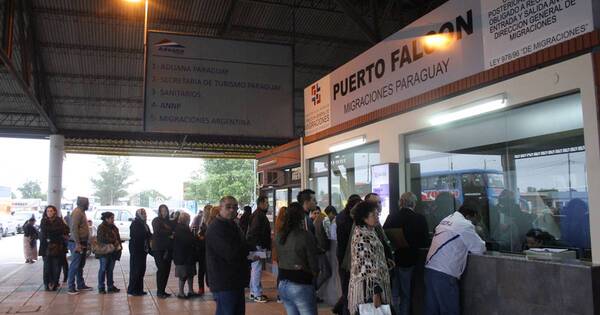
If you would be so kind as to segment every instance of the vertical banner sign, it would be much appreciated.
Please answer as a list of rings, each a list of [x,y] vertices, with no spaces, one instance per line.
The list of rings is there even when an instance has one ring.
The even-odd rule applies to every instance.
[[[591,0],[451,0],[394,34],[305,89],[305,134],[310,135],[401,101],[451,83],[593,30],[594,20]],[[319,96],[319,104],[315,104],[315,95]]]
[[[486,70],[502,64],[532,53],[593,30],[593,23],[592,4],[590,0],[486,0],[482,2],[483,28],[483,39],[485,54]]]
[[[293,116],[292,55],[290,46],[209,38],[168,33],[150,32],[148,36],[145,95],[145,130],[151,132],[198,134],[205,135],[288,138],[293,136]]]

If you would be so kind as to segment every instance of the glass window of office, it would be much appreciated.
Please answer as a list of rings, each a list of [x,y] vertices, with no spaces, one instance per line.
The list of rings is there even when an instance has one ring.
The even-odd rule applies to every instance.
[[[310,168],[309,173],[308,188],[315,191],[315,196],[317,201],[317,205],[323,209],[329,204],[329,157],[328,155],[309,160]]]
[[[580,94],[573,94],[510,110],[463,121],[406,136],[408,184],[413,192],[420,197],[419,211],[426,215],[431,231],[445,217],[466,202],[478,210],[477,230],[491,248],[502,251],[517,252],[536,247],[556,247],[574,249],[579,258],[591,258],[588,196],[586,177],[585,144],[583,133],[583,122]]]
[[[318,205],[323,209],[330,204],[334,206],[341,212],[348,198],[352,194],[357,194],[362,197],[371,192],[371,165],[379,164],[380,158],[378,142],[353,148],[310,160],[309,188],[315,191]]]
[[[331,204],[338,209],[343,209],[349,196],[356,193],[362,197],[371,192],[371,166],[379,164],[380,158],[378,143],[372,143],[348,150],[338,152],[331,154],[331,160],[330,164],[331,172]]]

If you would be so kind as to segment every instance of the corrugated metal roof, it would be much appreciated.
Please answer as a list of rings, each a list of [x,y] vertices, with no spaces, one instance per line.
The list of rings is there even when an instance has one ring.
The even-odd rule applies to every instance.
[[[56,122],[60,130],[141,131],[143,122],[143,44],[144,12],[143,5],[132,5],[120,0],[34,0],[31,12],[35,26],[37,54],[41,54],[50,97]],[[354,21],[348,17],[338,5],[336,0],[222,0],[151,0],[149,14],[149,29],[239,39],[295,44],[295,96],[296,130],[303,127],[302,92],[304,87],[361,53],[372,45]],[[413,1],[377,0],[379,20],[382,38],[424,13],[445,1],[441,0],[419,1],[419,6],[404,5]],[[22,113],[37,114],[36,109],[7,73],[0,73],[0,113]],[[366,1],[347,0],[368,23],[372,23],[374,15]],[[20,42],[15,40],[13,60],[16,69],[21,72]],[[15,39],[19,39],[19,28],[14,28]],[[0,17],[5,5],[0,0]],[[43,98],[40,103],[46,104]]]

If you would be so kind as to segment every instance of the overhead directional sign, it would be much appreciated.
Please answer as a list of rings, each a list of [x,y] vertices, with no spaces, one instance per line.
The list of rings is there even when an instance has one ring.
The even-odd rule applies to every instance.
[[[145,130],[152,132],[195,134],[205,135],[283,138],[293,136],[293,116],[292,55],[290,46],[241,41],[227,40],[151,31],[148,35],[148,42],[145,84]]]

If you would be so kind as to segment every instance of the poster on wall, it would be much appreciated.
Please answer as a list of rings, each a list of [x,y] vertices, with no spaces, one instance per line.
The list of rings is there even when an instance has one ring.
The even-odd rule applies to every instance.
[[[293,136],[293,116],[292,55],[290,46],[220,39],[159,32],[149,32],[145,84],[145,132],[178,133],[212,135],[285,138]],[[277,117],[267,121],[265,117]],[[269,127],[265,128],[267,122]]]
[[[580,35],[593,30],[593,24],[592,4],[590,0],[530,0],[526,1],[518,0],[484,0],[482,4],[483,28],[483,39],[485,55],[485,68],[489,69]]]
[[[451,83],[593,30],[594,20],[591,0],[451,0],[392,35],[305,89],[305,134],[310,135],[412,97]],[[321,94],[319,111],[325,119],[318,119],[311,91]]]
[[[328,128],[331,126],[330,115],[330,84],[330,76],[326,76],[313,84],[308,88],[304,90],[305,110],[305,130],[306,134],[313,134]]]
[[[399,192],[399,182],[398,184],[399,173],[398,164],[394,163],[388,163],[386,164],[373,165],[371,168],[372,176],[371,188],[373,193],[377,193],[381,199],[382,203],[382,210],[380,216],[380,220],[385,221],[391,211],[398,208]]]

